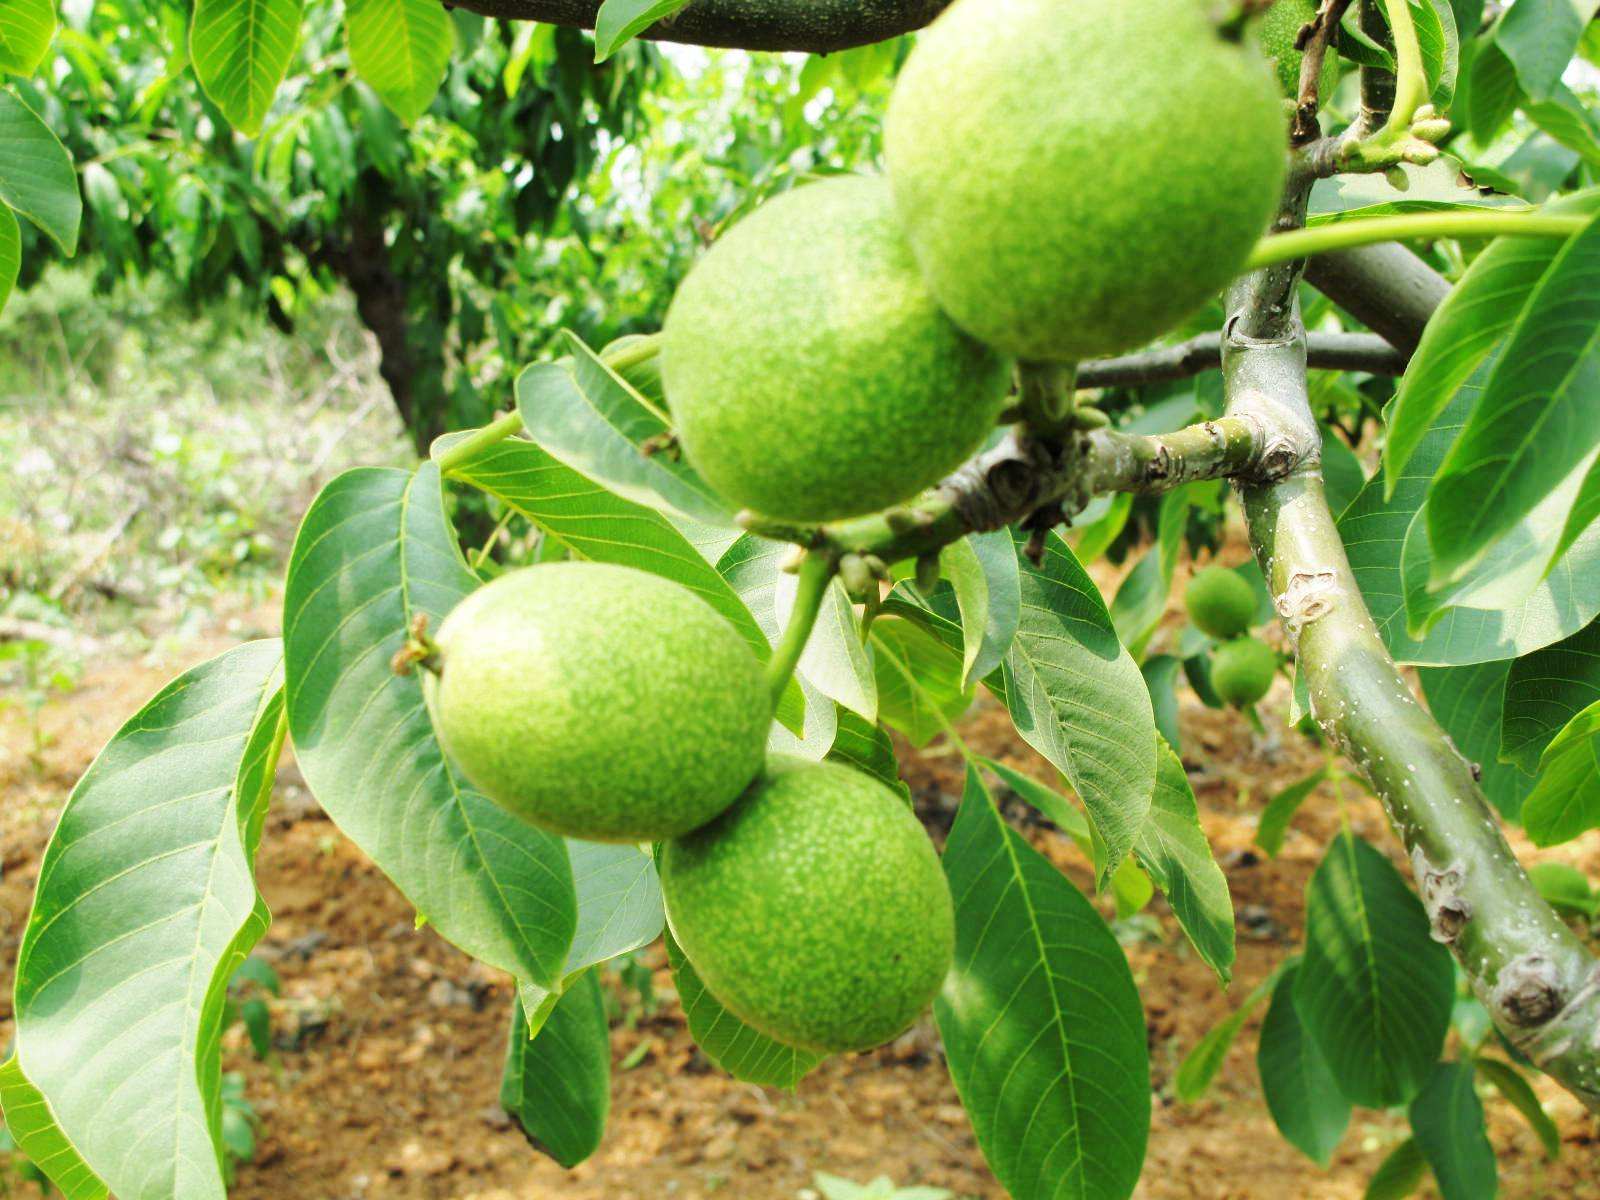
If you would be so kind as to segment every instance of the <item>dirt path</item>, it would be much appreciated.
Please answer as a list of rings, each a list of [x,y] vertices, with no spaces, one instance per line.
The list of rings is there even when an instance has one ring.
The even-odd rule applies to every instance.
[[[291,766],[281,775],[258,872],[275,921],[260,950],[280,972],[284,995],[273,1004],[274,1058],[257,1063],[234,1031],[225,1056],[226,1069],[241,1071],[263,1127],[256,1161],[240,1169],[237,1200],[546,1200],[657,1200],[662,1197],[792,1200],[819,1169],[863,1181],[878,1174],[951,1188],[959,1197],[1004,1197],[982,1163],[928,1023],[875,1054],[830,1060],[791,1095],[734,1082],[709,1064],[689,1040],[660,954],[653,957],[656,1012],[629,1011],[613,1029],[614,1083],[609,1133],[596,1157],[567,1172],[532,1151],[496,1105],[509,980],[473,963],[428,930],[414,931],[410,906],[316,808]],[[1182,713],[1184,753],[1211,842],[1229,878],[1242,929],[1236,980],[1228,996],[1190,950],[1159,897],[1146,934],[1126,947],[1145,1001],[1156,1098],[1149,1156],[1139,1194],[1147,1200],[1360,1196],[1371,1171],[1403,1133],[1399,1116],[1359,1112],[1327,1173],[1301,1157],[1277,1136],[1260,1095],[1254,1064],[1256,1019],[1249,1022],[1204,1101],[1188,1106],[1173,1100],[1171,1081],[1181,1057],[1299,941],[1304,886],[1338,820],[1336,800],[1325,790],[1303,810],[1279,859],[1267,861],[1251,840],[1265,796],[1314,769],[1319,753],[1291,734],[1272,756],[1255,748],[1243,720],[1189,703]],[[265,612],[247,614],[152,661],[105,662],[42,717],[53,742],[38,765],[29,762],[21,716],[0,718],[0,1047],[10,1039],[10,977],[44,842],[68,790],[101,742],[167,678],[271,619]],[[1600,1197],[1596,1128],[1562,1092],[1540,1084],[1566,1140],[1560,1161],[1546,1164],[1533,1136],[1503,1101],[1488,1102],[1505,1197]],[[902,754],[903,769],[930,828],[942,839],[960,790],[959,764],[936,751]],[[1046,779],[1049,769],[1019,742],[1001,711],[980,705],[962,729],[975,747]],[[1075,848],[1051,828],[1029,825],[1029,837],[1083,887],[1089,876]],[[1395,850],[1375,803],[1352,800],[1353,827],[1392,854]],[[1600,836],[1592,835],[1553,854],[1600,877]]]

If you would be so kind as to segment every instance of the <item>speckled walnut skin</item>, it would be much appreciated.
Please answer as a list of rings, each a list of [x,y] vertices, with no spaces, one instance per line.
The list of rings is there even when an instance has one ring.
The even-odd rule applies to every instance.
[[[936,854],[916,817],[902,799],[874,778],[842,765],[775,758],[751,790],[711,825],[665,845],[661,861],[663,890],[674,936],[712,993],[747,1024],[790,1045],[829,1053],[870,1049],[899,1035],[930,1002],[950,969],[954,943],[953,902]]]
[[[761,768],[770,716],[762,670],[752,650],[728,622],[692,592],[661,577],[614,565],[574,562],[545,564],[508,573],[472,594],[452,611],[438,631],[439,675],[424,675],[425,693],[442,744],[473,785],[511,812],[551,832],[593,841],[636,842],[671,837],[710,821],[737,797]]]
[[[887,169],[912,247],[933,292],[958,325],[991,346],[1024,360],[1062,362],[1123,352],[1166,332],[1221,291],[1268,227],[1286,174],[1287,118],[1274,79],[1257,45],[1225,41],[1196,0],[958,0],[918,41],[891,96],[885,127]]]

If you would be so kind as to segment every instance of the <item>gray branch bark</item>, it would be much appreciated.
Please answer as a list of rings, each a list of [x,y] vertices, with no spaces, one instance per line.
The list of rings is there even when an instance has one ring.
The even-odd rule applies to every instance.
[[[1508,846],[1469,765],[1406,685],[1378,634],[1359,590],[1323,491],[1305,375],[1305,335],[1294,300],[1296,279],[1263,271],[1239,281],[1231,292],[1223,378],[1230,416],[1253,417],[1265,428],[1306,449],[1298,466],[1274,483],[1239,481],[1253,546],[1308,685],[1313,714],[1328,737],[1353,761],[1379,796],[1412,861],[1415,879],[1438,941],[1448,945],[1500,1031],[1590,1109],[1600,1113],[1600,965],[1538,893]]]
[[[1450,291],[1450,284],[1407,247],[1390,243],[1317,256],[1308,263],[1306,280],[1347,312],[1368,326],[1408,356],[1415,351],[1429,318]]]
[[[644,32],[644,38],[690,44],[767,51],[801,51],[825,53],[888,39],[925,26],[947,6],[951,0],[692,0],[682,11]],[[602,0],[456,0],[452,3],[445,4],[497,18],[536,21],[592,29]]]
[[[1221,368],[1223,336],[1215,332],[1196,336],[1182,343],[1132,355],[1084,362],[1078,370],[1077,385],[1088,388],[1135,386],[1181,379]],[[1359,371],[1384,375],[1403,374],[1409,357],[1383,337],[1373,334],[1318,333],[1308,336],[1308,366],[1320,369]]]

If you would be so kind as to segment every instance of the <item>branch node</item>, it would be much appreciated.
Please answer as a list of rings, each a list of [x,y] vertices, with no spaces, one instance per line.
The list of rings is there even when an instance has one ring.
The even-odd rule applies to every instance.
[[[1430,930],[1433,940],[1445,945],[1453,944],[1472,915],[1472,905],[1459,893],[1466,874],[1465,866],[1458,861],[1440,870],[1432,867],[1419,845],[1412,853],[1413,868],[1425,909],[1430,919]]]
[[[1275,602],[1278,614],[1291,638],[1297,639],[1302,629],[1332,611],[1339,592],[1337,575],[1334,571],[1295,572]]]
[[[1531,952],[1514,959],[1501,970],[1493,992],[1493,1003],[1510,1023],[1525,1028],[1543,1025],[1559,1013],[1564,1005],[1563,991],[1554,962],[1542,953]]]

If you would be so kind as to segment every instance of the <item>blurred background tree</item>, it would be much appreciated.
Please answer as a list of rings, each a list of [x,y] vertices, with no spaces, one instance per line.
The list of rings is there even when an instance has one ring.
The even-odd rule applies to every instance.
[[[128,280],[164,278],[191,309],[238,301],[290,333],[332,292],[347,288],[361,322],[377,342],[381,377],[418,452],[445,430],[478,425],[510,397],[510,380],[569,327],[592,344],[658,325],[666,303],[697,249],[732,212],[801,176],[862,166],[877,155],[877,111],[904,48],[898,41],[826,57],[744,55],[635,42],[601,65],[586,34],[554,26],[501,23],[458,11],[450,17],[456,43],[441,89],[409,127],[355,73],[338,7],[312,6],[290,74],[256,139],[237,135],[198,85],[186,52],[188,5],[165,0],[100,0],[64,4],[57,61],[43,76],[17,84],[79,162],[86,207],[82,258],[103,293]],[[35,283],[51,255],[25,251],[23,288]]]

